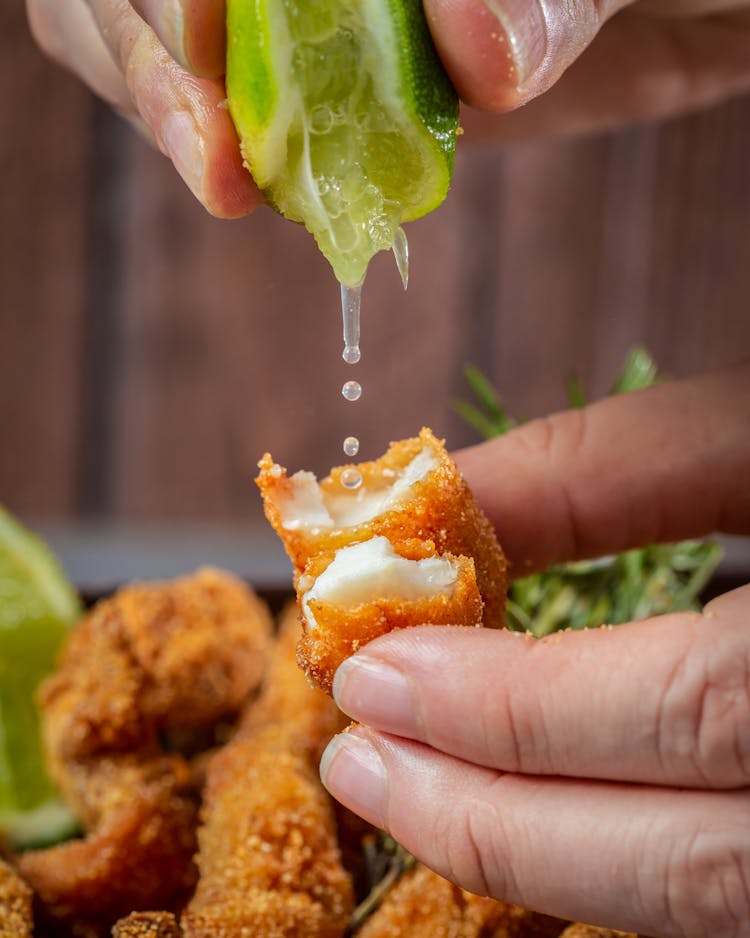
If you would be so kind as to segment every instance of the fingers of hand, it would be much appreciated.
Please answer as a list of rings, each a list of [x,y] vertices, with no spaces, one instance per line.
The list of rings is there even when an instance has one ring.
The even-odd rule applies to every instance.
[[[637,120],[660,119],[711,105],[750,88],[750,22],[739,13],[716,15],[709,18],[683,19],[640,15],[641,3],[606,23],[595,40],[551,89],[522,108],[501,116],[466,109],[461,122],[469,139],[493,139],[507,141],[554,135],[601,131]]]
[[[416,743],[362,729],[337,736],[326,751],[320,773],[333,796],[374,824],[385,829],[432,868],[473,892],[490,895],[563,918],[599,923],[641,933],[697,938],[708,934],[739,935],[750,914],[750,810],[750,793],[681,792],[647,787],[506,775],[471,765]]]
[[[53,59],[73,71],[98,95],[125,114],[135,114],[123,75],[115,64],[97,27],[90,9],[83,0],[27,0],[27,11],[31,30],[39,46]]]
[[[374,728],[419,741],[464,760],[503,771],[696,787],[733,788],[750,784],[750,589],[746,587],[733,602],[728,597],[708,609],[705,617],[689,612],[610,629],[561,633],[543,641],[508,632],[430,627],[398,631],[375,641],[340,667],[333,684],[336,701],[349,716]]]
[[[125,0],[90,0],[90,6],[100,33],[121,71],[133,108],[149,128],[159,146],[172,160],[181,176],[196,196],[210,212],[221,217],[234,217],[245,214],[260,202],[260,195],[242,161],[235,130],[224,104],[225,92],[221,81],[197,78],[175,62],[152,30]],[[68,49],[68,62],[87,52],[74,45]]]
[[[501,438],[456,454],[458,466],[497,530],[504,549],[516,568],[514,572],[543,568],[554,562],[619,551],[657,541],[677,540],[718,530],[739,533],[750,529],[750,489],[736,483],[750,473],[750,364],[692,379],[661,385],[639,392],[611,397],[586,408],[531,422]]]
[[[481,108],[500,111],[509,110],[549,88],[592,40],[603,21],[623,4],[625,0],[573,0],[569,3],[558,3],[552,0],[426,0],[425,7],[437,48],[462,98],[468,103]]]
[[[462,98],[471,105],[493,111],[508,111],[550,89],[593,40],[604,23],[633,0],[574,0],[564,3],[547,0],[425,0],[425,7],[435,41],[444,62]],[[687,17],[699,15],[706,17],[710,27],[710,17],[726,9],[733,0],[644,0],[649,11],[661,15]],[[617,82],[620,69],[627,68],[629,57],[627,51],[609,61],[605,82]],[[660,50],[677,77],[685,68],[685,54],[675,57],[674,42]],[[597,106],[597,98],[607,100],[613,95],[603,94],[600,87],[586,95]]]
[[[220,78],[225,72],[226,11],[225,0],[131,0],[133,7],[152,28],[172,57],[195,75],[208,78]]]

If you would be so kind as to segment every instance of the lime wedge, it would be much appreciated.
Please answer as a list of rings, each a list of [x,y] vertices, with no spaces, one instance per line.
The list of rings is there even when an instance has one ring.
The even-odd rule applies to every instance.
[[[0,836],[18,848],[52,841],[71,825],[70,815],[60,803],[54,787],[45,773],[38,712],[34,698],[39,682],[52,670],[62,641],[80,613],[79,601],[59,566],[44,544],[0,506]]]
[[[343,285],[355,286],[362,281],[372,255],[391,246],[400,224],[426,214],[442,202],[449,188],[458,129],[458,99],[432,44],[420,0],[228,0],[227,91],[230,111],[238,131],[246,164],[271,205],[285,217],[306,224]]]

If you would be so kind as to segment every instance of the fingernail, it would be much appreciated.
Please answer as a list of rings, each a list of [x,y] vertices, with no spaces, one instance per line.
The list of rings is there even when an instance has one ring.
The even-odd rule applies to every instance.
[[[413,737],[419,732],[420,721],[412,687],[407,677],[397,669],[364,653],[345,660],[336,672],[333,684],[333,695],[338,705],[346,714],[363,723],[394,734]]]
[[[172,111],[166,117],[162,125],[162,142],[167,152],[183,179],[196,196],[201,197],[204,169],[203,143],[197,131],[192,117],[184,111]]]
[[[384,828],[387,791],[387,773],[385,765],[377,750],[365,739],[346,731],[338,735],[331,740],[323,754],[320,766],[321,781],[333,797],[376,826]]]
[[[141,0],[145,19],[172,55],[181,64],[187,67],[185,47],[185,23],[184,12],[180,0]]]
[[[509,47],[509,53],[516,71],[517,85],[519,89],[530,79],[541,64],[545,56],[547,44],[547,33],[545,15],[539,0],[484,0],[487,7],[496,18],[505,34]]]

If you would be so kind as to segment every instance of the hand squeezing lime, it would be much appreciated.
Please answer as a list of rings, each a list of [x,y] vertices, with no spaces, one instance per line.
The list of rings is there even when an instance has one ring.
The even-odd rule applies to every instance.
[[[52,670],[58,650],[68,630],[80,613],[79,601],[61,570],[43,543],[21,525],[0,505],[0,838],[17,848],[54,841],[72,827],[71,815],[60,802],[45,772],[40,736],[39,719],[34,697],[39,681]]]
[[[420,0],[228,0],[227,90],[230,110],[239,134],[246,163],[272,206],[286,217],[306,224],[343,285],[354,286],[362,281],[372,255],[391,246],[400,224],[424,215],[442,202],[450,184],[458,125],[458,99],[434,50]]]

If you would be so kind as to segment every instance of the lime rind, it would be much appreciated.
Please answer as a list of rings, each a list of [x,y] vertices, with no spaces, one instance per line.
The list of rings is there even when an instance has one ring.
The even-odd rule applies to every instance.
[[[58,563],[41,540],[29,531],[0,506],[0,835],[18,847],[26,845],[16,841],[16,832],[33,829],[35,839],[41,838],[44,819],[53,816],[49,811],[41,811],[41,806],[57,805],[57,816],[66,813],[45,770],[41,741],[40,716],[34,698],[39,683],[53,669],[60,646],[81,611],[79,601]]]
[[[18,522],[4,507],[0,504],[0,628],[8,628],[41,614],[51,615],[67,626],[73,624],[81,613],[80,602],[60,566],[43,541]]]
[[[272,206],[289,218],[307,225],[342,283],[351,287],[361,282],[373,253],[391,248],[400,223],[420,217],[443,201],[450,183],[458,122],[458,101],[432,45],[420,0],[361,0],[349,3],[337,0],[229,0],[227,83],[230,110],[240,135],[245,161]]]
[[[59,799],[53,798],[38,805],[34,808],[24,812],[0,810],[0,830],[4,838],[17,850],[40,849],[68,839],[79,833],[80,825],[70,809]]]
[[[399,47],[398,60],[401,75],[402,89],[411,89],[408,99],[411,104],[412,113],[443,152],[446,162],[449,176],[453,172],[459,117],[458,98],[432,43],[421,0],[388,0],[393,22],[398,24],[395,33]]]

